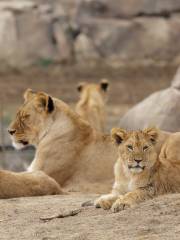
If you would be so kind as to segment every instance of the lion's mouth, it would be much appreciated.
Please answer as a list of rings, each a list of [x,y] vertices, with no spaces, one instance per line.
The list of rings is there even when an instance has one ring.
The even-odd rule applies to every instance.
[[[22,140],[21,140],[18,142],[24,145],[24,146],[28,145],[28,141]]]
[[[140,169],[144,170],[145,168],[145,166],[141,166],[138,164],[135,166],[129,165],[128,168],[131,169]]]

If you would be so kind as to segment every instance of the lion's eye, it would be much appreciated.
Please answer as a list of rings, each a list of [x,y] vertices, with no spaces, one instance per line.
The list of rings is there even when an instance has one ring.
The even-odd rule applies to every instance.
[[[24,119],[28,119],[30,116],[30,114],[28,114],[24,116]]]
[[[143,149],[143,151],[146,151],[148,148],[148,146],[144,146]]]
[[[131,151],[133,150],[133,146],[131,145],[127,145],[128,150]]]

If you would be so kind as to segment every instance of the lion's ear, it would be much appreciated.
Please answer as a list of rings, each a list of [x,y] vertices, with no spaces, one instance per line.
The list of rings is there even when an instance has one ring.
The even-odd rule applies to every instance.
[[[114,142],[118,145],[122,143],[126,138],[127,134],[127,131],[123,129],[119,128],[113,128],[111,131],[111,136]]]
[[[80,82],[82,83],[78,83],[77,88],[78,92],[81,92],[86,84],[85,82]]]
[[[35,93],[32,89],[28,88],[24,93],[23,97],[24,95],[24,98],[25,102],[26,102],[33,98]]]
[[[36,104],[35,104],[37,108],[41,111],[45,111],[45,112],[49,113],[53,112],[54,108],[54,103],[52,98],[48,95],[44,93],[38,93],[36,97]]]
[[[143,130],[143,131],[148,137],[153,144],[155,144],[157,141],[159,134],[159,130],[155,127],[149,127]]]
[[[108,89],[109,85],[109,81],[106,79],[102,79],[100,82],[100,86],[102,90],[106,92]]]

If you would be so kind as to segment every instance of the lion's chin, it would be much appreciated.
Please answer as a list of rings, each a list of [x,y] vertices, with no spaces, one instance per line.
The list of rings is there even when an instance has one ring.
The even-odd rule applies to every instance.
[[[28,145],[28,142],[25,141],[19,142],[12,141],[12,144],[15,149],[20,150],[24,148]]]

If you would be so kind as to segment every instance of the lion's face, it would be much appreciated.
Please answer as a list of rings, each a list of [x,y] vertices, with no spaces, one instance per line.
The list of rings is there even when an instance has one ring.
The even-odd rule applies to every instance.
[[[11,136],[13,144],[15,148],[20,149],[28,145],[29,144],[36,145],[46,128],[47,122],[50,115],[53,111],[54,110],[54,106],[53,101],[51,97],[44,93],[34,93],[32,90],[28,89],[25,93],[24,95],[25,101],[23,105],[18,110],[15,118],[10,125],[8,130]]]
[[[136,131],[128,132],[122,129],[113,129],[112,132],[112,137],[118,145],[119,155],[123,162],[125,168],[129,171],[134,174],[142,173],[145,169],[149,170],[153,167],[157,160],[157,154],[154,146],[156,142],[158,135],[158,130],[154,128],[149,128],[142,131]]]

